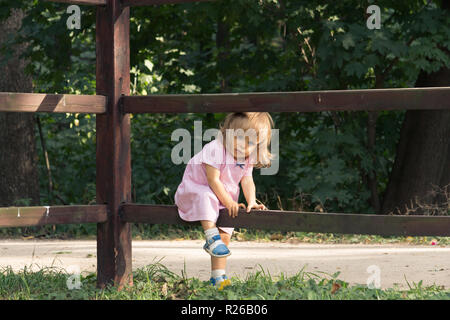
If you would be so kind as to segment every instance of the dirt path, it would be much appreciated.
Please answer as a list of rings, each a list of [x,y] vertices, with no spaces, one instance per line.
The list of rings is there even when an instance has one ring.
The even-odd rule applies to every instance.
[[[368,278],[375,275],[373,272],[379,271],[381,288],[389,288],[395,285],[404,289],[408,288],[405,278],[409,283],[423,281],[424,286],[435,284],[450,289],[450,246],[417,246],[405,244],[375,245],[345,244],[293,244],[274,242],[232,242],[230,246],[232,254],[228,259],[227,274],[245,279],[246,274],[255,272],[263,268],[273,276],[277,276],[282,272],[289,276],[295,274],[305,266],[305,271],[333,274],[337,271],[341,272],[338,278],[353,284],[357,283],[366,285]],[[31,266],[32,269],[52,265],[65,268],[77,266],[83,271],[96,272],[96,241],[28,240],[0,240],[0,268],[10,266],[16,271]],[[186,264],[187,276],[207,280],[210,275],[210,257],[202,250],[203,240],[171,241],[143,241],[133,240],[133,269],[139,268],[151,263],[159,261],[171,270],[179,274]],[[372,273],[367,272],[368,266],[375,266]]]

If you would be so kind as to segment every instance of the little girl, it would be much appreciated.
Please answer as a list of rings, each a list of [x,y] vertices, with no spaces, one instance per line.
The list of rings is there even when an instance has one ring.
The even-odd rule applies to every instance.
[[[224,286],[230,284],[225,272],[226,264],[226,257],[231,254],[228,247],[234,228],[224,227],[216,228],[216,223],[220,209],[227,208],[230,216],[237,217],[240,206],[248,212],[252,209],[267,210],[264,205],[256,203],[255,186],[252,176],[253,165],[257,168],[270,166],[271,155],[268,149],[273,121],[269,113],[263,112],[229,113],[220,128],[216,139],[208,143],[188,162],[181,182],[175,194],[175,201],[180,217],[186,221],[200,221],[205,233],[206,242],[202,248],[211,255],[211,284]],[[247,202],[247,207],[242,203],[237,203],[240,191],[239,182],[241,184],[245,198]]]

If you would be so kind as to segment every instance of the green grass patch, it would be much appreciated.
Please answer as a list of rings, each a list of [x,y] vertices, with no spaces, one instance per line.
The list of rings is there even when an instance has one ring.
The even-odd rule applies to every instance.
[[[197,278],[187,278],[185,270],[181,276],[169,270],[162,264],[158,262],[133,271],[134,283],[132,287],[127,286],[119,291],[114,287],[109,286],[104,289],[96,289],[96,273],[81,273],[79,289],[69,289],[66,282],[72,276],[63,269],[56,267],[43,268],[33,272],[30,267],[15,273],[10,267],[3,268],[0,272],[0,299],[23,300],[35,299],[50,300],[54,299],[63,300],[67,299],[86,300],[168,300],[177,299],[190,300],[205,299],[209,300],[216,299],[290,300],[305,299],[309,300],[326,299],[346,300],[345,299],[359,300],[420,299],[450,299],[450,291],[436,285],[425,287],[421,283],[408,283],[409,289],[401,290],[396,288],[390,289],[371,289],[361,285],[351,285],[338,279],[339,272],[332,275],[319,272],[306,272],[302,269],[296,274],[289,277],[284,274],[274,276],[262,269],[253,273],[248,274],[244,280],[237,277],[231,277],[232,284],[220,290],[209,285],[208,281],[202,281]]]
[[[400,243],[418,245],[431,245],[433,242],[436,245],[450,245],[450,237],[417,236],[415,237],[350,234],[316,233],[312,232],[273,231],[254,229],[236,228],[232,238],[233,241],[274,241],[290,243],[312,243],[335,244],[393,244]],[[96,240],[96,224],[84,224],[82,225],[65,225],[18,228],[0,228],[0,239],[59,239],[63,240],[74,239],[81,239]],[[204,234],[201,226],[197,225],[188,226],[159,224],[133,224],[132,229],[132,235],[134,240],[195,240],[204,239]]]
[[[417,237],[393,236],[363,235],[359,234],[341,234],[308,232],[276,231],[253,229],[235,228],[232,239],[234,241],[260,241],[264,242],[275,241],[289,243],[312,243],[335,244],[390,244],[399,243],[419,245],[430,245],[434,242],[437,245],[450,245],[450,237],[415,236]],[[132,229],[133,235],[133,239],[140,240],[195,240],[204,239],[204,234],[201,226],[185,226],[158,224],[153,225],[135,224]]]

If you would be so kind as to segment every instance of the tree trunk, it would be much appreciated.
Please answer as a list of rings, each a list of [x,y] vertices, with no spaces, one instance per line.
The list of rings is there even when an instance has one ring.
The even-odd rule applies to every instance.
[[[34,114],[26,113],[0,112],[0,206],[9,206],[18,204],[39,205],[40,200],[39,193],[39,181],[37,167],[38,160],[35,142],[35,123]],[[26,44],[22,44],[9,48],[13,53],[13,57],[7,61],[6,65],[0,66],[0,92],[32,92],[32,87],[31,78],[23,74],[28,61],[19,58],[20,54],[24,51]],[[20,28],[24,13],[20,10],[13,9],[9,18],[0,24],[0,47],[4,43],[8,35],[16,32]],[[16,202],[20,199],[29,199],[28,202]]]
[[[385,215],[391,212],[402,214],[446,214],[448,209],[447,200],[443,188],[450,183],[450,110],[407,110],[403,123],[395,161],[384,198],[382,211]],[[415,87],[450,86],[450,69],[444,68],[433,74],[420,73]],[[450,185],[446,190],[450,191]]]

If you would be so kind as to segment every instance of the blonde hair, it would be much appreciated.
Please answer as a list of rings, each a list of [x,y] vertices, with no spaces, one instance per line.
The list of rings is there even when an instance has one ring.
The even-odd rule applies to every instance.
[[[233,130],[232,138],[236,135],[236,131],[243,130],[245,134],[250,130],[255,130],[258,140],[256,151],[257,151],[256,163],[254,165],[255,168],[259,168],[270,167],[273,156],[269,151],[269,147],[271,139],[271,130],[274,125],[273,119],[268,112],[239,112],[237,113],[231,113],[227,115],[222,124],[220,124],[220,135],[222,144],[227,147],[232,145],[228,138],[227,130]]]

